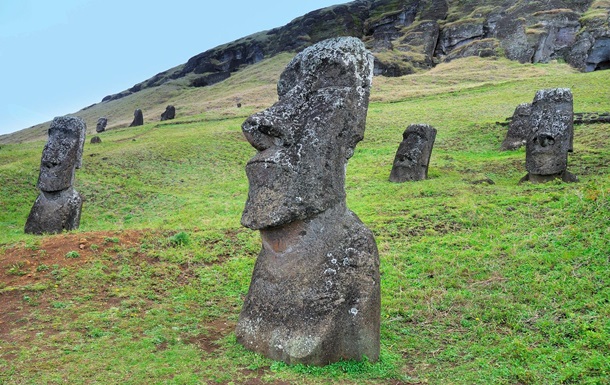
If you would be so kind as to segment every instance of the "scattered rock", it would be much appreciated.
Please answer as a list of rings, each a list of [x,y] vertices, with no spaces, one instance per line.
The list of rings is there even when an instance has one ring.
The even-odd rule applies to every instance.
[[[174,106],[173,105],[169,105],[165,108],[167,109],[162,114],[160,120],[163,121],[167,120],[171,120],[175,118],[176,111]]]
[[[131,127],[140,126],[144,124],[143,114],[141,109],[136,109],[134,112],[134,119],[132,122],[129,127]]]
[[[97,144],[102,143],[102,141],[100,137],[98,136],[94,136],[93,138],[92,136],[90,143],[93,144]]]
[[[392,182],[400,183],[408,181],[414,181],[425,180],[427,177],[429,163],[437,131],[436,129],[431,126],[424,124],[412,124],[404,131],[402,140],[396,153],[389,180]]]
[[[299,363],[321,365],[347,359],[376,361],[380,355],[380,317],[379,257],[373,235],[345,205],[345,167],[357,144],[363,137],[373,69],[373,58],[360,41],[353,38],[338,38],[321,42],[302,51],[288,64],[278,83],[279,101],[268,109],[249,117],[242,126],[243,133],[258,153],[249,161],[246,167],[250,190],[242,218],[242,225],[260,231],[263,243],[236,329],[237,341],[247,348],[273,359],[293,364]]]
[[[49,127],[49,139],[43,150],[38,183],[40,193],[31,210],[25,226],[25,232],[29,234],[59,233],[65,230],[72,230],[78,228],[80,222],[82,199],[79,193],[73,189],[73,185],[76,168],[80,168],[81,164],[86,131],[86,124],[81,118],[73,117],[56,117]]]

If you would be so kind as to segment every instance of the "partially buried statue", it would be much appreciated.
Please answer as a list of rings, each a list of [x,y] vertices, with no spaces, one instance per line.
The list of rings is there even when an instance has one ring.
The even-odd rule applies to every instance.
[[[86,128],[85,122],[81,119],[76,117],[58,117],[53,120],[48,131],[49,139],[43,150],[38,183],[40,193],[33,206],[27,220],[25,227],[25,232],[30,234],[59,233],[65,230],[72,230],[78,228],[80,221],[82,202],[81,196],[73,187],[75,169],[80,168],[81,164]]]
[[[562,88],[538,90],[532,104],[530,117],[531,131],[526,142],[526,168],[528,173],[520,182],[529,181],[535,183],[542,183],[556,179],[560,179],[566,182],[574,182],[578,181],[576,176],[567,171],[568,153],[573,151],[573,97],[570,89]]]
[[[431,126],[424,124],[412,124],[404,131],[402,140],[396,153],[389,180],[392,182],[400,183],[408,181],[415,181],[426,180],[428,173],[428,168],[431,155],[437,131]]]
[[[242,126],[243,134],[258,152],[245,166],[250,188],[242,220],[244,226],[261,231],[262,249],[256,262],[250,286],[236,329],[237,340],[247,348],[271,358],[291,364],[299,363],[321,365],[345,359],[378,359],[380,346],[380,285],[378,252],[373,235],[345,205],[345,169],[357,143],[363,139],[373,67],[373,58],[360,40],[353,38],[337,38],[321,42],[301,52],[288,64],[278,83],[279,101],[269,108],[248,118]]]

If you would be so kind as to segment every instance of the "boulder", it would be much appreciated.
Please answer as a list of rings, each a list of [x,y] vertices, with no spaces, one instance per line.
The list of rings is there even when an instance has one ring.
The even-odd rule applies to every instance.
[[[134,118],[132,122],[129,127],[131,127],[140,126],[144,124],[144,120],[142,110],[140,109],[136,109],[134,112]]]
[[[363,137],[373,70],[373,57],[357,38],[338,38],[324,41],[305,49],[290,62],[282,74],[277,87],[280,100],[268,109],[249,117],[242,126],[245,137],[259,152],[246,164],[249,192],[242,218],[242,225],[261,232],[262,249],[257,259],[250,285],[236,328],[237,341],[247,348],[273,359],[292,364],[298,363],[320,365],[347,359],[376,361],[379,357],[380,341],[380,304],[379,259],[374,236],[345,204],[345,169],[356,145]]]
[[[96,128],[96,132],[99,133],[104,132],[106,128],[108,120],[104,117],[100,117],[97,122]]]
[[[424,124],[412,124],[404,131],[402,140],[396,153],[389,180],[396,183],[400,183],[408,181],[414,181],[425,180],[427,177],[429,163],[437,131],[436,129],[431,126]]]
[[[165,108],[167,109],[162,114],[160,120],[163,121],[167,120],[171,120],[175,118],[176,111],[174,106],[173,105],[169,105]]]
[[[98,136],[94,136],[93,138],[92,136],[90,143],[93,144],[97,144],[102,143],[102,141],[100,137]]]

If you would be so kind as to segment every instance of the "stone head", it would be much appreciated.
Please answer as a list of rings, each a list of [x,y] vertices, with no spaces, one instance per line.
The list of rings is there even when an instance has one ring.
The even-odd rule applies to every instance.
[[[431,154],[437,132],[435,128],[425,124],[411,124],[403,133],[403,139],[396,153],[390,177],[390,181],[397,182],[403,182],[409,180],[421,180],[426,179]]]
[[[356,144],[363,138],[373,69],[373,59],[360,40],[353,38],[336,38],[321,42],[302,51],[288,65],[282,74],[277,86],[279,101],[266,110],[249,117],[242,126],[245,137],[259,152],[247,163],[246,170],[250,185],[248,200],[242,218],[242,224],[253,229],[274,227],[311,217],[326,210],[334,205],[345,201],[345,172],[347,161],[353,154]]]
[[[81,118],[75,117],[58,117],[53,120],[48,131],[48,141],[44,147],[41,162],[38,184],[39,189],[46,192],[54,192],[64,190],[72,186],[74,177],[75,169],[81,167],[82,156],[85,139],[86,124]]]
[[[572,151],[573,145],[573,98],[570,90],[563,88],[538,91],[532,104],[531,119],[532,131],[527,141],[526,158],[526,167],[529,174],[542,175],[551,175],[561,173],[567,169],[568,153]]]

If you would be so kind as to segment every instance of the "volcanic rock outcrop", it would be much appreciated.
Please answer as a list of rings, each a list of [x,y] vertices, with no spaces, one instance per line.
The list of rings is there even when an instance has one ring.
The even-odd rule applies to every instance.
[[[49,139],[43,150],[38,183],[40,193],[31,210],[25,226],[25,232],[30,234],[59,233],[65,230],[72,230],[78,228],[80,221],[82,202],[81,196],[73,187],[76,168],[80,168],[81,164],[86,131],[86,124],[82,119],[75,117],[58,117],[53,120],[48,131]]]
[[[104,102],[121,98],[148,88],[155,87],[172,80],[189,76],[191,85],[195,87],[209,86],[224,80],[240,69],[280,53],[298,51],[325,39],[340,36],[352,36],[362,39],[375,56],[375,75],[400,76],[412,73],[420,69],[428,69],[439,63],[469,56],[502,56],[525,63],[533,63],[563,60],[584,72],[610,68],[610,31],[608,24],[610,9],[604,2],[591,0],[557,0],[539,1],[509,0],[497,2],[479,0],[467,1],[429,0],[358,0],[352,2],[316,10],[294,20],[282,27],[254,34],[196,55],[180,66],[161,73],[122,92],[103,98]]]
[[[339,38],[324,41],[304,50],[293,59],[281,75],[277,87],[280,100],[267,110],[250,116],[242,126],[243,133],[258,153],[247,163],[246,172],[249,182],[249,194],[242,217],[242,225],[259,231],[262,239],[262,249],[257,259],[248,293],[236,327],[237,340],[247,348],[271,358],[293,364],[299,363],[321,365],[345,359],[378,359],[380,346],[380,285],[378,252],[373,235],[345,205],[345,167],[356,145],[363,137],[373,70],[373,57],[357,38]]]

